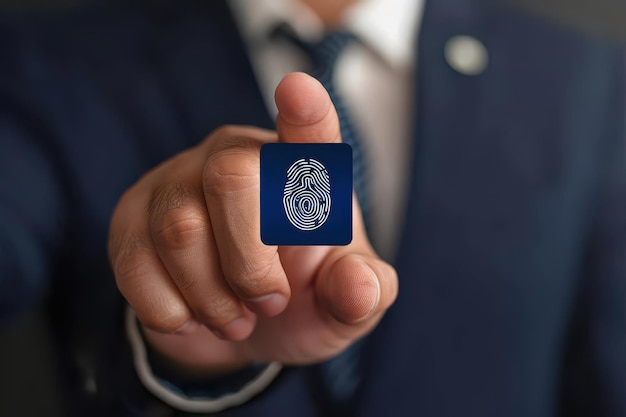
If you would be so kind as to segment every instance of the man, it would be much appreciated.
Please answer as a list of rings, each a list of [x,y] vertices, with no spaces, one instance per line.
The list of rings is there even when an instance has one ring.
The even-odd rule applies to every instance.
[[[218,4],[187,2],[157,7],[136,5],[95,8],[52,19],[7,21],[3,62],[13,63],[3,70],[3,166],[6,171],[4,233],[3,290],[5,310],[18,310],[49,281],[57,291],[55,311],[66,350],[65,362],[70,394],[77,395],[76,384],[92,379],[95,393],[74,398],[75,414],[151,412],[175,409],[203,412],[224,410],[231,415],[533,415],[623,415],[625,405],[624,328],[624,207],[624,64],[622,47],[511,9],[480,3],[441,0],[424,4],[417,55],[416,87],[415,110],[402,122],[413,125],[411,169],[407,167],[406,218],[396,236],[398,249],[386,249],[395,270],[373,251],[355,202],[353,242],[345,247],[270,247],[260,243],[258,220],[258,148],[266,142],[340,142],[338,117],[323,86],[304,74],[287,75],[276,88],[277,125],[268,117],[257,81],[264,79],[252,46],[241,41],[243,11]],[[134,357],[132,363],[123,352],[123,304],[113,290],[102,247],[109,232],[109,255],[117,285],[144,327],[140,328],[131,313],[126,323]],[[338,25],[351,3],[309,2],[309,6],[329,28]],[[338,354],[372,331],[366,339],[336,361],[308,367]],[[373,203],[374,231],[382,216]],[[133,363],[148,394],[134,379]]]

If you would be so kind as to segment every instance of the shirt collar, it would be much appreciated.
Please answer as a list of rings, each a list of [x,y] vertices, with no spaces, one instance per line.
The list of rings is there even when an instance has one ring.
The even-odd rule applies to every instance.
[[[350,8],[344,17],[342,28],[352,31],[369,48],[393,68],[401,69],[411,66],[415,52],[415,43],[423,0],[361,0]],[[247,43],[253,47],[257,47],[268,39],[268,34],[280,23],[288,22],[297,34],[305,40],[318,40],[324,35],[324,25],[308,7],[296,0],[228,0],[243,36]]]

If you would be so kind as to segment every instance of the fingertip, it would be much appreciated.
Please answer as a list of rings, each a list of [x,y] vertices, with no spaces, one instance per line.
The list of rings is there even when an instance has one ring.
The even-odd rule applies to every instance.
[[[331,315],[340,322],[348,324],[354,324],[369,318],[376,309],[380,301],[381,288],[379,280],[375,273],[358,255],[348,255],[335,262],[323,283],[322,293],[324,301]]]
[[[151,311],[145,315],[140,309],[135,308],[136,313],[139,320],[143,326],[157,333],[166,334],[177,334],[181,332],[185,332],[188,333],[194,326],[194,321],[188,309],[184,308],[167,310],[165,309],[155,312]]]
[[[182,335],[187,335],[192,334],[198,330],[199,327],[200,329],[201,324],[197,321],[193,319],[188,321],[184,324],[178,329],[174,331],[175,334]]]
[[[273,317],[283,312],[287,305],[288,301],[286,297],[280,294],[275,293],[249,300],[246,304],[252,311],[262,314],[268,317]]]
[[[277,126],[280,142],[305,142],[312,141],[331,142],[339,140],[339,123],[331,99],[322,84],[314,78],[304,73],[292,73],[285,76],[278,85],[275,92],[275,101],[278,109]]]
[[[254,329],[255,325],[255,320],[249,317],[241,317],[229,323],[220,329],[213,330],[214,334],[220,338],[225,340],[236,341],[242,341],[248,338]]]

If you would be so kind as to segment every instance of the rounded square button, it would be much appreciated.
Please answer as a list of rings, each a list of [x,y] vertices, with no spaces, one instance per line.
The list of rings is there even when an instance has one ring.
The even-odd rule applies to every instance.
[[[260,169],[261,239],[266,245],[346,245],[352,241],[352,150],[348,144],[312,144],[272,143],[263,145],[261,149]]]

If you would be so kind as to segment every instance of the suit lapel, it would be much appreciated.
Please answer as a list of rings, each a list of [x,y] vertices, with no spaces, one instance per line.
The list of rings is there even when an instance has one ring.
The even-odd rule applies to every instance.
[[[408,212],[401,247],[396,264],[400,279],[400,297],[370,338],[363,361],[364,380],[357,400],[360,416],[394,415],[445,416],[471,415],[552,416],[559,387],[559,359],[578,284],[578,266],[586,232],[586,216],[600,162],[600,150],[616,129],[606,128],[606,120],[617,120],[612,82],[619,76],[617,49],[514,11],[464,0],[428,1],[419,38],[415,143]],[[463,33],[482,41],[489,53],[489,65],[484,73],[475,77],[458,74],[446,63],[443,51],[449,38]]]

